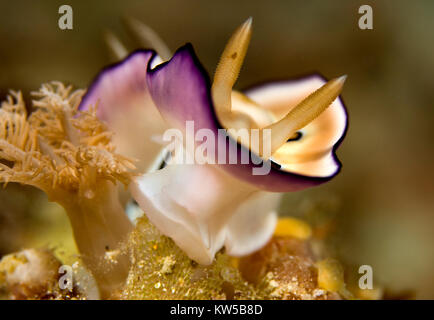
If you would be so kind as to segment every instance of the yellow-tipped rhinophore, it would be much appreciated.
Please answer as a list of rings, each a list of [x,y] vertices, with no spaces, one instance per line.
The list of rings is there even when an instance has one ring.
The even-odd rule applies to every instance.
[[[311,94],[290,111],[283,119],[262,129],[271,129],[271,153],[273,153],[279,148],[300,129],[304,127],[318,117],[321,113],[327,109],[334,100],[338,97],[342,90],[347,75],[331,80]]]
[[[238,77],[250,41],[252,29],[252,18],[250,17],[236,30],[228,42],[223,52],[219,63],[215,72],[212,88],[212,95],[214,104],[219,117],[224,117],[226,113],[231,113],[231,96],[232,88]]]
[[[110,31],[106,31],[104,35],[104,39],[106,43],[106,44],[110,51],[116,59],[121,60],[125,58],[128,54],[128,50],[126,48],[118,38],[111,32]]]
[[[151,48],[155,49],[159,56],[165,61],[169,60],[172,55],[172,52],[166,44],[156,32],[151,28],[145,24],[138,20],[130,17],[125,17],[123,21],[128,30],[138,40],[140,45],[146,48]]]

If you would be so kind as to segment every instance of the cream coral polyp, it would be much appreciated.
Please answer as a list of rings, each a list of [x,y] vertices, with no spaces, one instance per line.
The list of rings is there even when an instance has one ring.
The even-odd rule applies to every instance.
[[[35,110],[28,116],[21,93],[13,93],[2,105],[0,113],[0,157],[5,161],[0,164],[0,181],[4,183],[15,182],[36,187],[46,193],[50,201],[56,202],[65,208],[71,223],[76,243],[82,258],[97,280],[103,297],[108,296],[109,292],[123,283],[128,272],[129,261],[125,254],[120,255],[117,264],[109,265],[100,262],[106,251],[118,248],[120,243],[126,240],[132,226],[119,201],[115,183],[119,181],[127,185],[132,177],[131,169],[135,168],[131,160],[114,152],[114,147],[111,141],[111,133],[107,131],[106,126],[96,116],[94,107],[85,112],[78,112],[77,108],[83,91],[72,91],[72,87],[66,87],[60,83],[44,84],[40,90],[33,94],[36,99],[33,103]]]

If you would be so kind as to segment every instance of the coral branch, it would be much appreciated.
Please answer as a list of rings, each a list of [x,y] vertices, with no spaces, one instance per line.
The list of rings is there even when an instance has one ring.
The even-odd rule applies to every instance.
[[[71,86],[66,87],[57,81],[49,84],[44,84],[39,91],[32,94],[37,99],[33,101],[34,111],[28,116],[21,93],[14,92],[2,103],[0,111],[0,183],[14,182],[34,186],[44,191],[51,201],[59,202],[66,210],[72,225],[76,242],[85,263],[95,276],[102,294],[105,298],[124,281],[128,272],[129,261],[125,253],[118,254],[115,259],[105,260],[107,250],[117,250],[132,228],[130,223],[119,201],[115,185],[119,181],[125,185],[129,184],[134,167],[132,160],[115,153],[114,147],[111,143],[112,134],[96,116],[96,107],[82,113],[77,110],[83,91],[73,91]]]

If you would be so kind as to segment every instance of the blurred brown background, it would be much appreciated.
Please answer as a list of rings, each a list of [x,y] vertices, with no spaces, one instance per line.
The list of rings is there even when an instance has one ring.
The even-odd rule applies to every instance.
[[[120,18],[124,15],[136,17],[157,30],[172,50],[190,41],[204,65],[212,73],[227,39],[233,30],[249,16],[254,17],[254,34],[237,87],[242,88],[267,80],[287,78],[317,70],[329,78],[344,74],[349,75],[343,94],[350,116],[349,132],[339,151],[339,156],[344,165],[342,173],[330,183],[312,190],[287,195],[281,213],[300,216],[312,223],[331,230],[329,240],[335,243],[336,254],[349,265],[372,265],[376,280],[390,290],[399,293],[409,290],[419,298],[434,298],[434,241],[433,158],[434,42],[434,1],[340,1],[336,0],[278,1],[211,1],[177,0],[151,1],[147,0],[109,1],[18,1],[0,2],[0,96],[3,100],[9,88],[22,90],[26,96],[43,82],[59,80],[85,88],[101,67],[111,62],[102,38],[103,30],[112,30],[134,50],[134,43],[123,30]],[[56,205],[50,204],[37,191],[12,185],[0,193],[0,255],[30,245],[47,245],[73,249],[68,223],[64,215]],[[66,3],[73,7],[75,29],[63,31],[58,28],[58,7]],[[374,30],[358,29],[358,8],[363,4],[371,4],[374,14]]]

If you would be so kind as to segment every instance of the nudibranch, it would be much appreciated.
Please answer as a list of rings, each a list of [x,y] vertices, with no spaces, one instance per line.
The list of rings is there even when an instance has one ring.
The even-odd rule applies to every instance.
[[[347,124],[346,110],[339,96],[346,77],[337,78],[327,82],[320,76],[314,75],[300,79],[267,84],[248,90],[244,93],[232,90],[244,59],[251,36],[251,19],[248,19],[232,36],[223,52],[212,83],[190,44],[185,45],[176,51],[171,59],[163,63],[155,52],[146,50],[133,53],[122,62],[103,72],[89,91],[82,104],[84,109],[90,100],[93,104],[99,99],[100,113],[110,119],[109,113],[116,109],[124,120],[132,118],[148,127],[140,134],[135,132],[134,144],[146,145],[143,140],[148,138],[149,128],[158,123],[159,128],[177,128],[181,133],[186,154],[192,151],[187,147],[187,123],[194,123],[194,134],[200,136],[203,129],[213,132],[215,137],[213,152],[201,154],[206,162],[180,163],[177,156],[170,157],[162,169],[136,177],[130,187],[133,196],[150,220],[164,234],[172,238],[181,249],[192,259],[202,264],[211,264],[217,251],[224,247],[228,254],[238,256],[248,254],[262,247],[272,236],[277,220],[276,210],[282,193],[300,190],[327,182],[339,173],[341,165],[336,156],[336,150],[345,135]],[[263,146],[267,136],[269,152],[251,143],[254,137],[247,141],[242,141],[232,134],[230,129],[252,132],[254,128],[258,131],[259,146]],[[129,111],[132,104],[140,105],[142,109],[154,109],[140,112],[155,115],[147,117]],[[228,155],[235,152],[237,159],[248,158],[247,162],[231,162]],[[223,162],[216,161],[215,157],[221,152],[225,154]],[[116,126],[111,129],[121,136],[126,136],[119,130]],[[263,168],[268,168],[265,174],[254,174]],[[198,147],[205,141],[195,141],[191,142]]]

